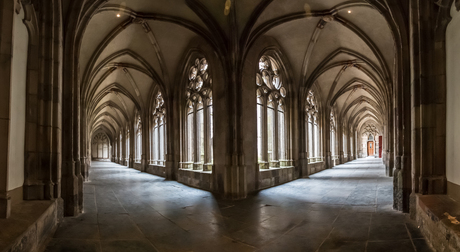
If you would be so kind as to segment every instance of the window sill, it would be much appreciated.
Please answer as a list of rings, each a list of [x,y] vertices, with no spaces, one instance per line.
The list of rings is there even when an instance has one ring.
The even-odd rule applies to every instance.
[[[149,166],[163,167],[165,167],[165,165],[153,164],[149,164]]]
[[[287,169],[294,168],[294,166],[283,166],[279,167],[270,167],[267,169],[259,169],[259,172],[271,171],[276,170]]]
[[[208,171],[198,170],[189,169],[179,168],[180,171],[185,171],[199,173],[212,174],[212,171]]]

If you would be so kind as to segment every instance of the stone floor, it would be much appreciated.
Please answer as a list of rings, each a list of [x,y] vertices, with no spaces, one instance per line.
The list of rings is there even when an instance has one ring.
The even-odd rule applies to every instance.
[[[316,174],[307,179],[299,179],[283,185],[261,191],[255,196],[245,200],[235,202],[215,199],[211,193],[186,186],[174,181],[166,181],[160,177],[147,174],[112,163],[94,162],[90,172],[90,181],[84,184],[85,213],[76,218],[66,218],[60,226],[45,251],[192,251],[393,251],[431,251],[422,235],[407,215],[392,210],[392,178],[385,177],[381,159],[369,158],[354,161]]]

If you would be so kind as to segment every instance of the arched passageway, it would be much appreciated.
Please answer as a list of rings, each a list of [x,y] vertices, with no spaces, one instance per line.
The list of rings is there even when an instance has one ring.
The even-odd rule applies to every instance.
[[[78,56],[74,64],[80,67],[74,71],[81,81],[74,84],[79,86],[80,94],[78,102],[81,109],[80,127],[82,140],[78,148],[82,156],[81,165],[83,177],[87,179],[91,153],[90,138],[97,132],[103,132],[114,143],[111,149],[111,160],[120,164],[220,194],[227,198],[243,198],[256,191],[312,174],[361,157],[381,155],[387,176],[392,176],[396,132],[393,106],[397,100],[396,93],[401,54],[398,47],[402,42],[394,20],[388,20],[391,10],[371,3],[362,3],[311,1],[286,4],[281,1],[272,1],[252,6],[242,6],[236,3],[228,15],[229,21],[240,27],[240,33],[236,34],[233,26],[219,18],[218,5],[212,4],[206,7],[195,1],[189,1],[184,5],[177,3],[145,3],[141,1],[119,2],[114,0],[106,2],[97,1],[87,9],[75,36],[77,42],[72,49]],[[232,36],[238,37],[239,42],[234,41],[228,45],[220,43]],[[172,10],[179,5],[183,11],[179,16]],[[362,139],[370,136],[376,136],[371,144]],[[282,8],[281,14],[273,11]]]
[[[344,0],[256,0],[244,4],[239,0],[129,0],[75,0],[71,1],[5,0],[0,2],[0,80],[2,105],[0,111],[0,217],[7,220],[23,201],[46,201],[53,213],[47,221],[56,223],[60,208],[64,216],[77,216],[84,212],[85,182],[90,183],[90,166],[98,160],[107,160],[142,172],[160,176],[171,182],[198,188],[228,200],[245,199],[265,189],[276,191],[276,187],[290,182],[294,185],[310,177],[340,171],[340,167],[364,160],[381,163],[386,179],[393,181],[393,208],[430,222],[423,202],[431,197],[460,198],[460,189],[456,161],[456,87],[458,58],[457,47],[460,0],[421,1],[377,0],[348,1]],[[362,171],[346,170],[352,174]]]

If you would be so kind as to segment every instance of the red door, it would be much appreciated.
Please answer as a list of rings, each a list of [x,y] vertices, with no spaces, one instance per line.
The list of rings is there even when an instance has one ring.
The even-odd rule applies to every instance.
[[[379,158],[382,158],[382,136],[379,136]]]

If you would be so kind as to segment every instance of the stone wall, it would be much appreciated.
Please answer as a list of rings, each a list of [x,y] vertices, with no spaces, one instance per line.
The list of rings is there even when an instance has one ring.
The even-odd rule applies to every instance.
[[[295,175],[295,168],[293,167],[289,167],[287,168],[272,168],[264,170],[260,170],[259,179],[259,189],[263,189],[282,184],[293,180],[297,178]]]
[[[145,172],[151,174],[163,177],[166,177],[166,167],[164,166],[148,165]]]
[[[184,184],[197,188],[199,188],[205,190],[212,191],[213,187],[212,178],[212,173],[210,172],[195,171],[193,170],[179,169],[177,173],[177,181]]]
[[[435,250],[441,252],[449,252],[460,251],[460,224],[454,216],[456,216],[460,208],[460,204],[454,201],[447,196],[443,195],[423,195],[417,194],[412,196],[415,202],[416,214],[415,218],[423,234],[427,239]]]

